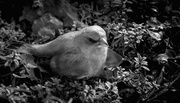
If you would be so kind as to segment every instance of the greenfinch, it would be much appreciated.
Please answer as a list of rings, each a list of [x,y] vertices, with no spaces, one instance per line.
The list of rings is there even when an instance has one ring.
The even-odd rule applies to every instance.
[[[22,49],[21,50],[22,52],[41,57],[51,57],[50,64],[51,69],[52,71],[60,76],[66,76],[78,79],[81,79],[87,77],[107,77],[104,68],[110,66],[117,66],[121,63],[122,59],[120,55],[116,53],[112,50],[108,48],[106,33],[103,28],[97,25],[93,25],[95,26],[88,26],[78,31],[75,31],[69,32],[61,36],[60,36],[53,40],[47,43],[43,44],[39,44],[29,45]]]

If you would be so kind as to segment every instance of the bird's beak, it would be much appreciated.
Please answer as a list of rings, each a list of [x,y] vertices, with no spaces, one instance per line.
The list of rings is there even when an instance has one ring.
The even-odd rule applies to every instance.
[[[100,44],[104,46],[109,47],[109,46],[106,39],[105,38],[101,38],[100,40]]]

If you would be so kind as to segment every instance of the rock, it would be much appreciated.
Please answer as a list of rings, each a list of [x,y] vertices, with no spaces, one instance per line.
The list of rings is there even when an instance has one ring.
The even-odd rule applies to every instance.
[[[44,0],[42,1],[41,1],[39,5],[41,4],[42,5],[35,8],[29,7],[25,7],[24,11],[23,9],[23,14],[20,18],[20,21],[25,19],[29,21],[33,24],[34,20],[39,19],[37,18],[42,18],[40,17],[47,13],[51,13],[50,14],[63,22],[63,26],[66,27],[72,27],[74,22],[75,21],[79,21],[78,18],[77,14],[77,10],[71,5],[66,1],[64,0]]]
[[[55,17],[50,14],[51,13],[47,13],[45,14],[41,17],[38,19],[34,20],[34,22],[32,26],[33,35],[34,34],[36,35],[37,34],[42,37],[54,37],[56,32],[59,31],[57,30],[63,27],[63,23]]]

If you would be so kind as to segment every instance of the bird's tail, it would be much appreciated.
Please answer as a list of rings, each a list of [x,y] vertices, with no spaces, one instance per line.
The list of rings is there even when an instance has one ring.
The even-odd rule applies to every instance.
[[[34,55],[32,45],[28,44],[24,44],[24,45],[17,49],[17,52],[27,54]]]
[[[48,44],[50,43],[45,43],[47,44],[35,44],[33,45],[29,44],[25,44],[18,49],[17,51],[20,53],[28,54],[40,57],[50,57],[54,55],[54,51],[56,51],[54,49],[56,48],[52,48],[49,46],[52,46]]]

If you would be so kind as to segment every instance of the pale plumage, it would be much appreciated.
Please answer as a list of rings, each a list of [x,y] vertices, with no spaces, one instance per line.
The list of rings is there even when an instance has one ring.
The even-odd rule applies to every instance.
[[[51,70],[61,76],[68,76],[73,77],[79,79],[86,77],[101,76],[105,76],[105,74],[103,68],[106,66],[116,66],[120,64],[122,60],[122,57],[108,48],[106,33],[100,26],[95,25],[93,26],[89,26],[84,28],[79,31],[75,31],[67,33],[57,38],[50,42],[43,44],[30,45],[26,47],[23,50],[21,49],[22,52],[42,57],[53,57],[50,61]]]

